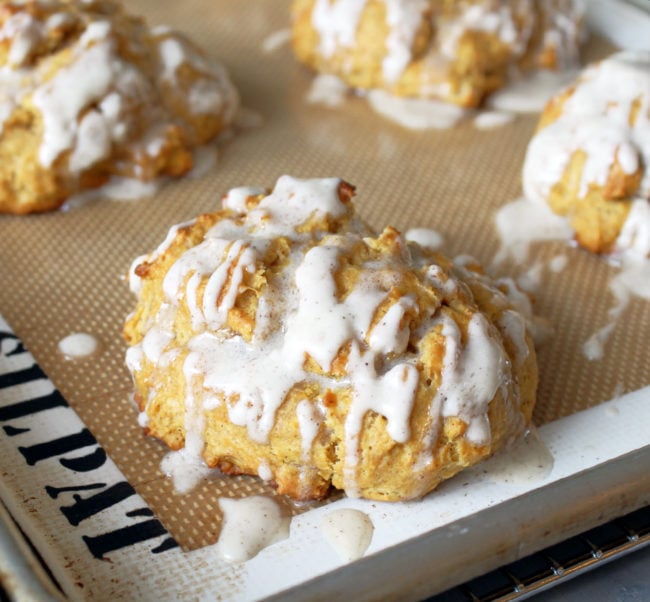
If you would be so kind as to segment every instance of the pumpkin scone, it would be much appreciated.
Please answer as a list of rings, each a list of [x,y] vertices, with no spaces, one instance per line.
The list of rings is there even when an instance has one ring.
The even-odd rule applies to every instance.
[[[537,68],[560,69],[577,64],[581,44],[584,38],[584,7],[581,2],[566,0],[539,2],[526,0],[294,0],[292,6],[292,45],[297,58],[317,72],[336,75],[353,88],[385,90],[395,95],[439,99],[466,107],[476,107],[492,92],[504,86],[513,73]]]
[[[650,252],[650,138],[650,51],[623,51],[585,68],[576,81],[549,101],[540,119],[537,131],[529,143],[523,169],[523,185],[526,196],[536,202],[547,203],[554,212],[567,217],[580,245],[596,253],[609,253],[637,248],[646,254]]]
[[[223,66],[208,57],[188,39],[164,27],[149,28],[141,18],[130,15],[116,1],[48,0],[27,0],[23,2],[2,2],[0,15],[0,213],[24,214],[58,209],[70,195],[105,184],[113,176],[147,182],[159,176],[180,176],[193,168],[192,150],[211,141],[232,122],[238,106],[238,95]]]
[[[538,365],[525,318],[508,295],[516,296],[511,280],[493,281],[471,262],[455,261],[407,241],[390,225],[377,235],[359,220],[352,203],[354,187],[337,178],[302,180],[283,175],[271,193],[254,187],[228,191],[221,209],[172,228],[166,240],[152,253],[135,260],[129,281],[138,301],[123,330],[128,343],[127,364],[135,381],[135,396],[145,430],[191,461],[200,460],[227,473],[258,475],[276,485],[278,492],[302,500],[324,498],[332,486],[352,496],[391,501],[419,498],[434,489],[441,481],[487,457],[522,433],[530,423],[536,392]]]

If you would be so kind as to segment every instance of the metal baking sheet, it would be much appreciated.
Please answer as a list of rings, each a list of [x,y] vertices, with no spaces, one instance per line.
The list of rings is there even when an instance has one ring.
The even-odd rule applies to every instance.
[[[449,254],[470,253],[488,263],[499,245],[491,222],[496,207],[519,195],[521,158],[537,117],[523,117],[495,132],[477,132],[469,122],[445,132],[408,132],[372,113],[362,99],[352,97],[336,110],[310,105],[305,99],[313,75],[294,61],[287,46],[266,53],[263,41],[288,27],[288,2],[250,0],[245,11],[237,0],[192,0],[182,4],[140,0],[127,3],[130,10],[145,15],[152,24],[170,24],[185,32],[228,67],[247,108],[263,118],[260,127],[243,129],[221,147],[217,167],[203,177],[169,183],[155,197],[132,202],[96,201],[70,211],[26,218],[0,217],[0,315],[0,495],[9,518],[2,541],[30,541],[34,547],[11,543],[29,560],[10,571],[20,583],[31,569],[42,586],[39,596],[58,595],[53,579],[67,599],[108,599],[320,599],[344,592],[359,599],[418,599],[650,502],[650,437],[647,432],[650,397],[646,342],[638,333],[649,332],[649,304],[634,301],[613,336],[604,363],[588,362],[579,351],[585,335],[607,319],[607,283],[614,270],[600,259],[553,242],[535,250],[541,260],[567,253],[568,269],[553,279],[538,300],[538,312],[558,318],[557,334],[540,352],[541,382],[535,420],[556,461],[551,475],[531,485],[493,483],[484,473],[488,466],[458,476],[419,503],[382,504],[344,498],[301,510],[293,519],[290,538],[269,548],[244,565],[229,565],[218,559],[214,549],[220,519],[215,501],[221,491],[235,496],[266,490],[255,478],[211,479],[187,496],[177,496],[158,468],[164,446],[142,437],[130,399],[130,380],[123,363],[122,321],[134,303],[122,278],[133,258],[157,246],[169,226],[215,207],[222,193],[235,185],[271,185],[282,172],[302,177],[341,176],[358,186],[358,208],[371,226],[432,227],[444,234]],[[376,531],[366,557],[346,566],[322,538],[319,526],[322,515],[333,507],[360,507],[372,517]],[[615,44],[643,45],[644,14],[601,1],[590,3],[591,22]],[[100,340],[100,353],[90,360],[67,362],[56,350],[58,341],[72,331],[88,331]],[[613,47],[597,38],[587,49],[588,58],[601,56]],[[603,16],[608,9],[617,16],[611,29]],[[35,549],[43,562],[30,561]]]

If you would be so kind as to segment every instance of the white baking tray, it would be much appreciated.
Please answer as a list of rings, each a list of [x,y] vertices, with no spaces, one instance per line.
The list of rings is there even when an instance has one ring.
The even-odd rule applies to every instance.
[[[389,504],[344,498],[293,518],[290,538],[266,549],[247,563],[232,565],[220,560],[212,546],[186,553],[178,547],[109,458],[101,458],[102,451],[73,410],[57,394],[48,378],[35,369],[33,358],[11,334],[11,327],[0,318],[0,453],[0,514],[4,523],[0,531],[0,565],[3,585],[15,599],[126,600],[248,600],[276,597],[286,600],[329,599],[339,593],[358,600],[393,599],[419,599],[650,503],[650,386],[539,428],[541,437],[556,459],[552,470],[545,478],[526,484],[491,482],[488,464],[452,479],[422,502]],[[365,558],[345,565],[325,541],[319,525],[323,514],[337,507],[359,508],[370,516],[376,529]],[[615,1],[591,0],[588,13],[594,29],[624,47],[646,48],[650,17],[633,6]],[[15,377],[30,369],[28,380]]]

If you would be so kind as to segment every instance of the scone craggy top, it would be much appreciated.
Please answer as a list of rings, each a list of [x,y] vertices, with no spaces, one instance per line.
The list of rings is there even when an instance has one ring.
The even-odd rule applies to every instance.
[[[293,0],[293,47],[299,59],[319,71],[336,74],[352,86],[367,89],[385,89],[400,95],[441,98],[465,106],[477,106],[488,93],[502,86],[514,70],[537,68],[565,68],[576,64],[584,35],[583,20],[584,6],[582,2],[563,0],[542,3],[529,0],[491,1],[401,0]]]
[[[628,249],[637,246],[639,255],[650,255],[650,115],[650,52],[624,51],[586,68],[574,84],[551,100],[543,114],[536,134],[529,145],[523,171],[523,185],[527,197],[538,202],[548,202],[556,213],[568,216],[581,244],[596,252]]]
[[[60,205],[66,197],[81,189],[100,185],[113,175],[149,181],[159,175],[180,175],[192,168],[191,147],[209,142],[233,120],[238,103],[238,96],[222,66],[208,58],[184,37],[164,27],[149,29],[142,19],[127,14],[118,3],[106,0],[83,2],[77,0],[42,2],[31,0],[24,3],[4,2],[0,8],[0,101],[0,157],[15,175],[0,182],[0,210],[20,213],[49,210]]]
[[[338,179],[298,180],[284,175],[270,195],[258,189],[234,189],[224,198],[222,210],[174,228],[156,252],[135,261],[130,283],[140,299],[124,330],[128,341],[127,364],[135,378],[136,396],[150,432],[176,449],[191,447],[224,471],[257,474],[275,481],[280,491],[301,499],[324,496],[331,483],[351,495],[392,500],[423,496],[445,478],[488,455],[526,427],[532,411],[537,376],[535,358],[523,317],[513,309],[505,282],[501,291],[482,274],[405,241],[392,227],[375,236],[357,217],[350,201],[354,188]]]

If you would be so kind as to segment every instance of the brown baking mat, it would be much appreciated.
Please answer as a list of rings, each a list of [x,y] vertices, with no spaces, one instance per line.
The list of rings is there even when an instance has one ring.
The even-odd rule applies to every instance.
[[[170,183],[154,197],[133,202],[97,201],[70,211],[27,217],[0,216],[0,312],[126,476],[185,550],[215,542],[219,529],[218,497],[272,492],[270,488],[253,477],[213,477],[185,496],[174,494],[170,480],[162,476],[158,467],[166,448],[141,434],[130,399],[131,383],[123,361],[122,322],[135,302],[123,278],[133,258],[157,247],[171,225],[216,208],[222,193],[235,185],[271,185],[284,173],[302,177],[339,176],[358,186],[357,205],[363,217],[377,229],[389,223],[401,229],[429,226],[446,236],[448,254],[468,253],[489,264],[499,246],[492,218],[497,207],[519,195],[522,158],[537,118],[524,116],[499,129],[481,133],[468,122],[450,131],[410,133],[372,113],[362,99],[351,98],[337,111],[310,105],[304,100],[312,75],[294,61],[287,45],[267,55],[261,50],[265,37],[288,26],[288,1],[272,0],[228,0],[194,0],[166,2],[140,0],[128,2],[129,9],[146,16],[151,24],[168,24],[187,33],[211,55],[225,61],[246,105],[264,118],[262,127],[245,130],[221,147],[218,166],[207,176]],[[538,297],[537,311],[551,320],[557,332],[539,351],[541,380],[535,420],[543,424],[649,383],[647,341],[642,333],[650,332],[650,304],[634,300],[609,341],[604,361],[588,362],[581,354],[581,345],[594,330],[607,322],[606,312],[612,301],[606,285],[613,272],[603,260],[559,243],[535,246],[532,259],[548,260],[560,252],[570,259],[564,272],[547,276]],[[94,358],[65,362],[56,346],[65,335],[80,331],[95,335],[102,346]],[[611,50],[604,42],[593,41],[588,48],[587,58],[602,57]]]

